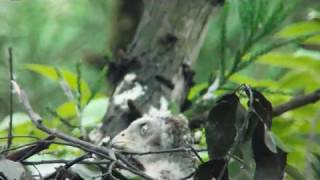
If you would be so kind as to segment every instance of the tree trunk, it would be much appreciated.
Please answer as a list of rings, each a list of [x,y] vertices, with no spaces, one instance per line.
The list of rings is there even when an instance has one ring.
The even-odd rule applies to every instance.
[[[118,51],[122,49],[126,49],[127,45],[127,44],[131,42],[133,38],[139,22],[142,14],[142,8],[143,4],[142,0],[119,0],[115,1],[113,17],[112,18],[112,23],[111,38],[109,44],[111,51],[116,58],[118,54]]]
[[[218,3],[218,1],[212,0],[144,0],[144,11],[133,41],[120,59],[110,65],[108,74],[110,81],[115,88],[106,114],[100,132],[103,135],[107,135],[112,137],[124,129],[134,120],[143,114],[148,112],[151,107],[160,108],[160,102],[166,102],[180,106],[184,103],[190,86],[193,73],[191,69],[197,58],[205,36],[209,20],[214,8]]]

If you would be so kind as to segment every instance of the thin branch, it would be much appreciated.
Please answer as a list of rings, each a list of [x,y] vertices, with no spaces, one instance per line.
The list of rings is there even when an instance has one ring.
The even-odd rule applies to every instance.
[[[24,160],[46,149],[48,149],[55,137],[53,136],[48,136],[48,137],[42,140],[40,140],[25,148],[19,150],[15,152],[11,153],[6,156],[6,158],[15,161],[19,161],[19,162]]]
[[[43,178],[43,177],[39,169],[34,165],[33,164],[33,168],[37,171],[39,175],[33,175],[31,176],[35,177],[39,176],[39,179],[42,180]]]
[[[227,25],[226,21],[227,21],[229,6],[228,8],[228,4],[225,4],[223,7],[223,11],[221,20],[222,22],[220,33],[220,57],[220,66],[219,64],[220,70],[220,74],[221,82],[225,81],[224,80],[225,74],[225,63],[226,57],[225,59],[226,53],[226,39]]]
[[[75,159],[68,161],[70,162],[65,163],[65,164],[63,167],[59,167],[62,168],[64,170],[66,170],[73,166],[73,165],[81,162],[86,159],[91,158],[91,153],[87,153]],[[59,172],[58,170],[53,173],[45,177],[47,178],[44,179],[51,179],[55,177],[57,177],[57,176]]]
[[[314,103],[320,100],[320,88],[312,93],[304,95],[298,96],[294,98],[288,102],[275,107],[273,110],[273,117],[279,116],[280,115],[286,112],[294,109],[299,108],[306,105]]]
[[[118,161],[113,161],[109,166],[108,171],[108,175],[111,179],[116,180],[118,180],[118,178],[114,177],[112,171],[113,173],[113,170],[117,162]]]
[[[31,146],[36,144],[38,142],[31,142],[33,143],[29,143],[21,145],[14,147],[10,147],[10,149],[6,149],[0,152],[0,154],[2,154],[12,151],[26,147]]]
[[[74,160],[66,160],[60,159],[58,160],[49,160],[33,161],[24,161],[20,162],[24,165],[28,165],[26,166],[33,165],[50,164],[66,164]],[[111,162],[110,160],[103,160],[95,161],[86,160],[78,162],[77,161],[78,164],[95,165],[100,165],[107,164]]]
[[[82,80],[81,65],[79,61],[76,65],[77,83],[77,93],[76,95],[77,99],[76,103],[77,107],[77,117],[79,121],[80,126],[80,130],[81,134],[82,135],[84,139],[88,139],[87,133],[85,127],[83,125],[83,120],[84,122],[82,115],[82,104],[81,106],[82,98],[82,91],[81,87],[82,85],[81,78]]]
[[[76,65],[77,82],[77,106],[80,111],[81,109],[82,94],[81,85],[82,85],[81,80],[81,65],[79,61]]]
[[[74,137],[67,135],[56,130],[53,130],[47,127],[42,124],[42,119],[39,114],[35,113],[30,104],[27,96],[25,92],[21,89],[20,88],[16,82],[14,82],[14,84],[17,94],[18,95],[21,102],[23,103],[24,107],[32,121],[35,126],[42,131],[50,135],[55,135],[59,138],[68,142],[70,142],[74,144],[78,144],[82,147],[88,149],[93,150],[102,154],[103,154],[107,155],[108,153],[107,149],[102,147],[99,147],[85,141],[83,141]],[[110,160],[114,160],[112,159],[109,157]]]
[[[75,98],[80,96],[75,96],[70,87],[64,78],[62,74],[58,68],[57,68],[55,69],[58,76],[60,85],[65,95],[67,96],[68,100],[76,103],[76,113],[79,123],[80,121],[80,126],[81,136],[82,134],[85,138],[87,136],[85,132],[85,130],[82,126],[82,110],[80,108],[81,106],[79,101],[78,103],[78,98]],[[77,75],[77,79],[79,82],[79,75]],[[79,83],[77,83],[77,88],[79,88]]]
[[[10,116],[9,123],[8,134],[7,145],[7,149],[11,149],[10,148],[12,144],[13,138],[13,127],[12,129],[13,123],[13,87],[11,81],[15,80],[14,79],[13,74],[13,64],[12,47],[8,48],[9,60],[8,58],[9,63],[9,67],[10,81],[10,108]]]
[[[298,96],[287,102],[274,107],[273,110],[273,114],[272,112],[273,117],[276,117],[281,115],[286,112],[302,107],[309,104],[315,103],[318,101],[320,101],[320,89],[317,90],[309,94]],[[204,124],[208,116],[209,112],[210,111],[206,111],[201,114],[194,117],[190,120],[189,125],[190,129],[194,129],[201,128]]]
[[[199,160],[202,164],[203,163],[205,162],[200,156],[198,153],[198,151],[190,145],[190,148],[191,150]]]
[[[141,156],[153,154],[163,154],[168,153],[181,152],[192,151],[192,149],[190,148],[172,148],[174,149],[170,149],[157,151],[139,152],[135,152],[125,151],[120,151],[120,153],[125,154],[126,154]],[[195,152],[200,152],[207,151],[207,149],[194,149]]]
[[[107,70],[107,66],[105,66],[101,71],[99,74],[97,79],[96,79],[92,88],[92,94],[91,92],[90,96],[87,101],[86,104],[89,104],[91,101],[96,95],[102,86],[103,82],[105,79]]]
[[[75,101],[75,97],[71,89],[64,78],[62,74],[58,68],[55,68],[56,73],[59,79],[59,83],[61,88],[63,91],[65,95],[68,99],[70,101]]]
[[[29,100],[26,93],[20,87],[16,81],[11,81],[13,82],[13,86],[19,98],[30,118],[34,125],[40,130],[50,135],[56,136],[56,137],[73,144],[79,148],[88,152],[91,152],[98,155],[103,157],[108,160],[114,161],[117,160],[109,156],[109,151],[112,151],[104,147],[101,147],[87,142],[68,135],[60,132],[56,130],[53,130],[43,125],[41,116],[35,112],[30,104]],[[152,180],[152,178],[144,173],[136,170],[136,169],[129,166],[128,167],[129,163],[122,159],[120,160],[123,162],[117,161],[117,166],[118,166],[131,172],[148,180]],[[125,163],[127,164],[122,164]]]
[[[73,160],[72,160],[65,165],[64,168],[67,169],[74,165],[75,164],[76,164],[84,160],[92,157],[92,154],[91,153],[87,153],[83,155]]]

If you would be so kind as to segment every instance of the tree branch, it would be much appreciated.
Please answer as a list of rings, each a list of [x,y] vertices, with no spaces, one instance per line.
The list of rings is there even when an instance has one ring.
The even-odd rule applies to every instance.
[[[34,125],[40,130],[48,134],[56,137],[73,144],[77,147],[87,152],[90,152],[102,157],[108,160],[115,161],[117,160],[109,156],[109,153],[113,151],[112,150],[92,144],[60,132],[56,130],[53,130],[47,127],[42,124],[42,119],[39,114],[35,113],[33,109],[26,94],[23,89],[21,89],[17,82],[13,80],[14,81],[11,81],[15,91]],[[149,176],[133,167],[129,166],[130,164],[122,159],[120,154],[116,154],[116,156],[123,162],[117,161],[116,165],[121,168],[129,171],[148,180],[152,180],[153,179]]]
[[[81,162],[86,159],[91,158],[91,153],[87,153],[83,155],[66,163],[65,164],[63,167],[59,167],[62,168],[63,170],[67,170],[68,169],[75,164],[77,164]],[[56,176],[60,174],[58,173],[60,172],[56,171],[55,172],[45,177],[45,179],[52,179],[56,177],[58,177]]]
[[[40,140],[33,144],[25,148],[14,152],[7,155],[6,158],[11,160],[14,161],[22,161],[42,151],[46,149],[48,149],[55,137],[53,136],[48,136],[48,137],[42,140]]]
[[[12,144],[13,136],[12,128],[13,122],[13,87],[11,83],[10,84],[10,116],[9,123],[8,134],[7,145],[7,149],[11,149],[10,148]],[[10,81],[14,80],[13,73],[13,61],[12,52],[12,48],[8,48],[9,57],[8,62],[9,60],[9,67]]]
[[[304,95],[298,96],[289,101],[288,102],[275,107],[273,110],[273,117],[279,116],[280,115],[288,111],[296,109],[306,105],[314,103],[320,100],[320,88],[312,93]]]
[[[22,161],[21,163],[24,165],[29,166],[45,164],[66,164],[74,160],[68,160],[60,159],[58,160],[48,160],[32,161]],[[98,165],[107,164],[111,162],[110,160],[101,160],[95,161],[86,160],[76,163],[79,164],[94,165]]]
[[[298,96],[285,103],[279,105],[273,108],[273,111],[272,116],[275,117],[279,116],[286,112],[302,107],[306,105],[314,103],[320,100],[320,89],[317,90],[309,94]],[[194,129],[199,128],[203,126],[208,116],[208,111],[206,111],[199,115],[194,116],[190,121],[189,124],[190,129]]]

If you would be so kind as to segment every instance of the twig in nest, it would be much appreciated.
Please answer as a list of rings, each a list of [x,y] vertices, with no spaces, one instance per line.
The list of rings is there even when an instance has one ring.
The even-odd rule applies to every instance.
[[[7,145],[7,149],[11,149],[10,148],[12,144],[13,136],[12,128],[13,120],[13,86],[11,82],[12,81],[14,80],[13,73],[13,61],[12,52],[12,48],[8,48],[9,57],[8,62],[9,60],[9,66],[10,82],[10,116],[9,123],[8,134]]]
[[[75,164],[76,164],[86,159],[91,158],[91,153],[87,153],[75,159],[68,162],[62,167],[60,167],[64,170],[67,170],[68,169]],[[57,177],[58,173],[58,171],[55,171],[55,172],[47,176],[45,179],[51,179],[55,177]]]
[[[53,140],[56,137],[52,136],[50,136],[44,139],[45,140],[40,140],[33,145],[30,146],[20,150],[12,153],[6,156],[6,158],[15,161],[22,161],[48,148],[51,144]]]
[[[24,161],[20,162],[24,165],[28,165],[26,166],[33,165],[50,164],[66,164],[74,160],[68,160],[60,159],[58,160],[49,160],[33,161]],[[77,164],[95,165],[101,165],[110,163],[110,161],[108,160],[100,160],[96,161],[84,160],[85,161],[77,162]]]
[[[118,161],[113,161],[109,166],[108,171],[108,175],[111,179],[118,180],[118,178],[114,177],[113,174],[113,170],[117,162]]]
[[[187,148],[173,148],[175,149],[171,149],[156,151],[140,152],[135,152],[125,151],[121,151],[121,153],[126,154],[141,156],[153,154],[162,154],[167,153],[182,152],[189,151],[193,149]],[[207,149],[194,149],[195,152],[200,152],[207,151]]]

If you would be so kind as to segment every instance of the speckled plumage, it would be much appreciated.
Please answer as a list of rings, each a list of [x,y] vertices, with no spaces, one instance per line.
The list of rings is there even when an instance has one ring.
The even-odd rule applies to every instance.
[[[181,116],[168,116],[162,117],[149,115],[145,115],[135,121],[126,129],[118,134],[112,141],[112,145],[115,149],[133,152],[145,152],[167,150],[177,148],[181,148],[190,146],[192,142],[187,120]],[[187,177],[195,170],[196,161],[192,152],[186,151],[182,152],[175,152],[155,154],[151,154],[140,156],[134,156],[144,167],[146,174],[158,180],[175,180]]]

